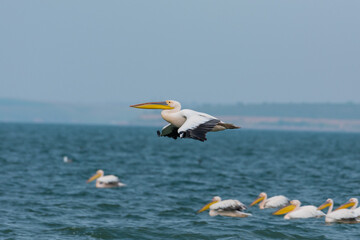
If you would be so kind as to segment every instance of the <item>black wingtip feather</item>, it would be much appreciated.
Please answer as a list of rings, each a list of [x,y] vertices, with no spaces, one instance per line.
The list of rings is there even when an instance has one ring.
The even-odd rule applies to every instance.
[[[209,120],[209,121],[199,125],[199,126],[194,129],[190,129],[180,133],[180,137],[183,138],[191,138],[203,142],[207,140],[206,135],[206,133],[212,130],[220,121],[217,119],[211,119],[213,120]]]

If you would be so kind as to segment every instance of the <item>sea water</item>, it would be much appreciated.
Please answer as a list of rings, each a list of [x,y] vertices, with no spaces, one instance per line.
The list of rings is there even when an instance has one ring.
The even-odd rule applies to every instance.
[[[324,218],[312,219],[284,220],[282,216],[272,216],[273,209],[260,210],[256,205],[246,210],[253,215],[247,218],[210,217],[207,212],[196,214],[199,209],[217,195],[225,199],[238,199],[248,206],[263,190],[270,196],[281,195],[300,200],[302,204],[319,206],[328,198],[333,198],[336,206],[345,202],[351,197],[360,197],[360,134],[347,133],[232,130],[208,134],[208,141],[201,142],[190,139],[171,139],[157,136],[155,127],[129,127],[107,126],[21,124],[1,123],[0,131],[0,239],[360,239],[360,224],[325,224]],[[106,174],[115,174],[127,187],[108,189],[97,189],[94,182],[87,184],[86,180],[99,169],[103,169]],[[63,156],[69,157],[74,162],[64,163]]]

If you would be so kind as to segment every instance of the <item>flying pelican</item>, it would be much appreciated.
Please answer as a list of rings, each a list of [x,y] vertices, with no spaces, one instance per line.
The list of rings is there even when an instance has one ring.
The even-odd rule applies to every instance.
[[[349,201],[340,206],[336,209],[334,210],[336,211],[341,209],[345,209],[349,207],[351,207],[350,209],[355,213],[356,217],[360,217],[360,207],[357,208],[358,204],[358,199],[356,198],[350,198]]]
[[[356,215],[353,210],[347,209],[339,209],[341,206],[336,210],[332,211],[334,202],[333,201],[332,199],[327,199],[325,203],[318,207],[318,210],[321,210],[326,208],[329,207],[328,211],[326,215],[325,220],[326,223],[341,222],[357,222],[356,217]]]
[[[232,217],[246,217],[251,216],[251,214],[243,212],[246,208],[244,204],[237,200],[231,200],[233,199],[227,200],[223,200],[223,202],[219,196],[215,196],[210,203],[207,204],[196,213],[200,213],[210,208],[209,214],[210,216],[214,216],[218,215]]]
[[[253,201],[250,205],[250,207],[260,202],[259,207],[260,209],[269,208],[278,208],[283,207],[289,204],[290,202],[290,200],[284,196],[282,195],[272,197],[268,199],[267,198],[267,194],[264,192],[263,192],[259,194],[258,198]]]
[[[176,139],[179,137],[182,138],[191,138],[202,141],[206,141],[206,133],[210,131],[216,132],[217,131],[221,131],[227,129],[236,129],[241,128],[229,123],[225,123],[214,117],[205,113],[197,112],[189,109],[185,109],[181,110],[181,105],[179,102],[172,100],[167,100],[163,102],[152,102],[133,105],[129,106],[131,107],[143,109],[164,109],[161,113],[162,118],[170,124],[163,127],[162,130],[157,132],[159,136],[163,136],[170,137]]]
[[[99,188],[106,188],[117,187],[121,187],[126,186],[126,185],[120,182],[118,177],[113,175],[110,175],[104,176],[104,171],[102,170],[98,170],[95,175],[94,175],[86,181],[88,183],[96,179],[96,187]]]
[[[292,200],[289,205],[274,212],[273,215],[282,215],[286,213],[287,213],[284,217],[284,219],[309,218],[326,216],[325,215],[325,214],[314,206],[310,205],[300,207],[301,203],[299,200]]]

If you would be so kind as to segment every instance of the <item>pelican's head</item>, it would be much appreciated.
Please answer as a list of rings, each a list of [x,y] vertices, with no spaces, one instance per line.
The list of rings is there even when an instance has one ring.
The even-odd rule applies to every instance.
[[[159,102],[151,102],[139,104],[129,106],[131,107],[143,109],[161,109],[165,110],[176,109],[180,109],[181,107],[180,103],[176,101],[172,100],[165,100],[167,101]]]
[[[336,209],[334,210],[344,209],[355,206],[355,208],[358,204],[358,199],[356,198],[350,198],[349,201],[340,206]]]
[[[216,203],[221,201],[221,198],[219,196],[215,196],[215,198],[214,196],[211,202],[207,204],[199,210],[198,211],[197,213],[200,213],[210,208],[210,206]]]
[[[290,203],[291,204],[298,207],[302,204],[301,203],[299,200],[294,200],[290,201]]]
[[[254,200],[250,205],[250,207],[260,202],[266,198],[267,196],[268,195],[264,192],[263,192],[261,193],[260,193],[258,197],[256,197],[258,198]]]
[[[221,201],[221,197],[217,196],[215,196],[214,198],[213,196],[212,202],[220,202]]]
[[[326,200],[325,203],[324,203],[317,208],[318,210],[322,210],[333,205],[333,200],[329,198],[329,199]]]
[[[293,200],[289,202],[291,203],[290,204],[274,212],[273,215],[282,215],[290,212],[294,210],[301,205],[301,202],[298,200]]]
[[[102,170],[98,170],[95,175],[94,175],[90,178],[87,180],[87,183],[91,182],[98,178],[103,176],[104,175],[104,171]]]

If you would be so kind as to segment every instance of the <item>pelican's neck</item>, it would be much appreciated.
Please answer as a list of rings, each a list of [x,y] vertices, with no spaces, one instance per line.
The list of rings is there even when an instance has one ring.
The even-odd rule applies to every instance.
[[[292,211],[295,211],[299,209],[300,208],[300,204],[296,204],[295,207],[296,208]]]
[[[161,115],[167,115],[173,113],[179,112],[181,110],[179,109],[174,108],[174,109],[163,110],[161,111]]]
[[[176,106],[172,109],[164,110],[161,111],[161,115],[163,119],[169,122],[172,122],[172,118],[174,117],[170,116],[174,113],[176,113],[180,111],[181,109],[181,105],[174,105]]]
[[[267,199],[267,194],[265,194],[264,199],[260,202],[259,207],[260,209],[264,209],[265,208],[265,204]]]
[[[333,208],[333,204],[332,202],[330,206],[329,206],[327,214],[330,214],[332,212]]]
[[[357,208],[358,204],[358,202],[355,202],[354,206],[351,208],[353,210]]]

